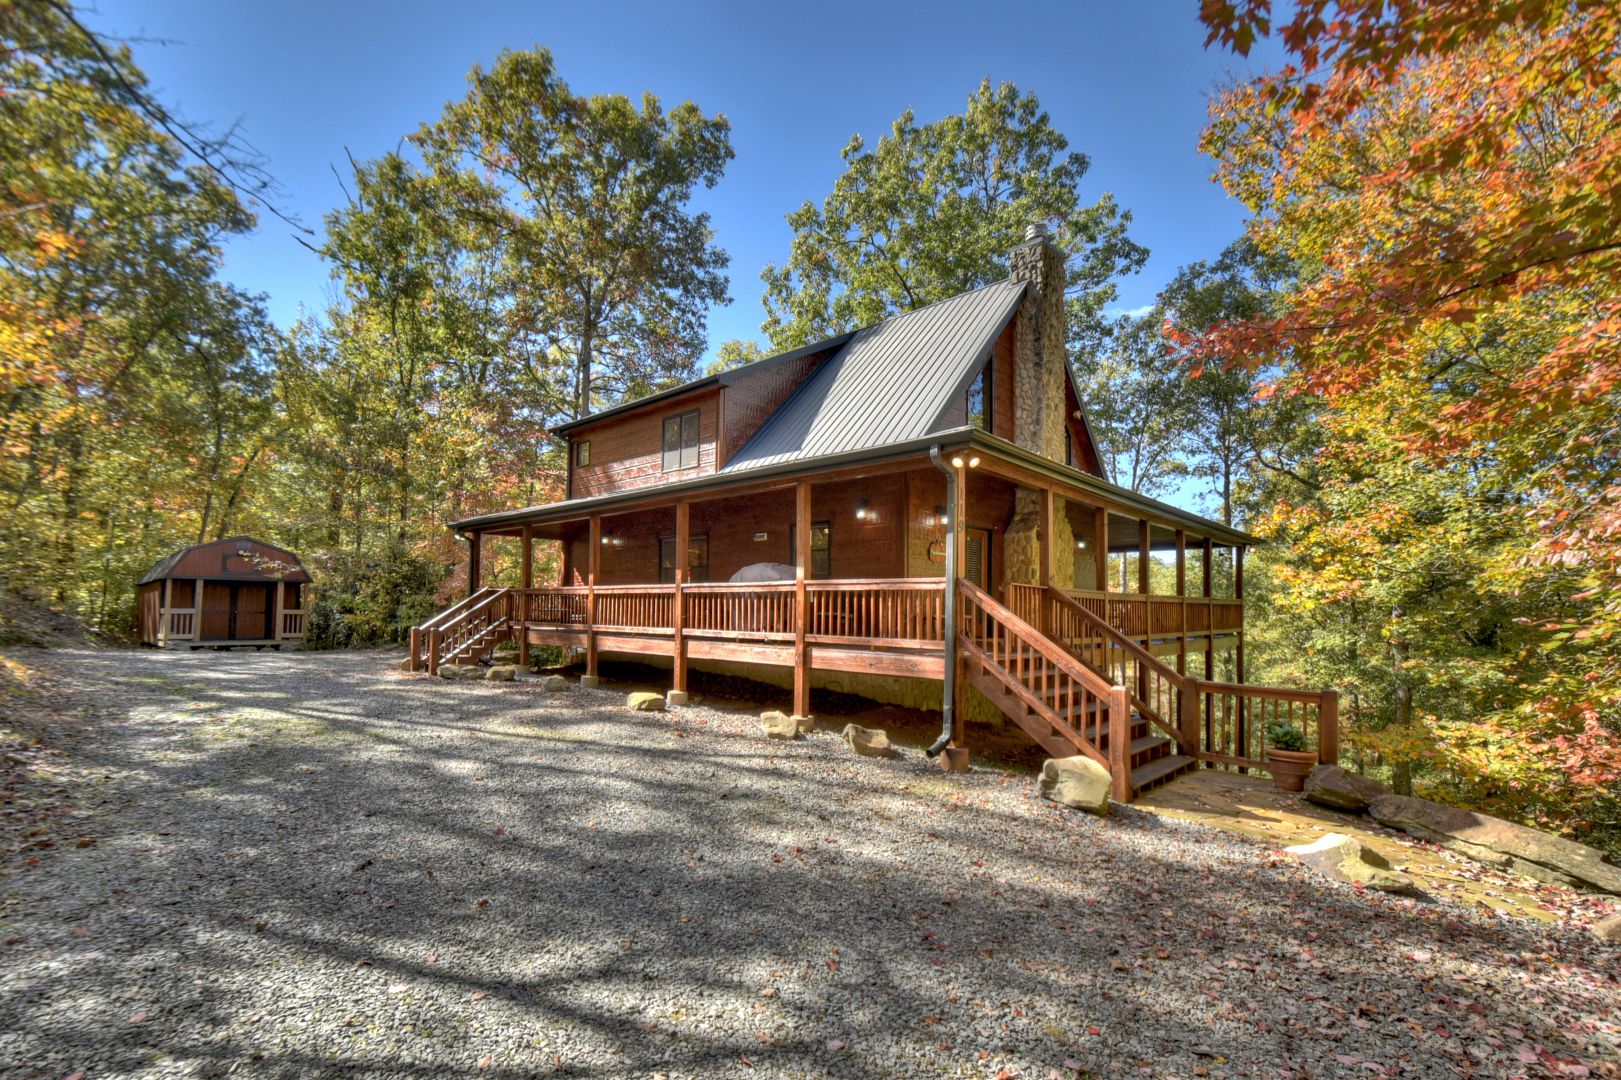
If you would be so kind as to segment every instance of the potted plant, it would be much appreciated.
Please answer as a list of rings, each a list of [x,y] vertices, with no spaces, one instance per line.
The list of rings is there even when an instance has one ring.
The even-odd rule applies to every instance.
[[[1283,722],[1272,722],[1267,729],[1267,763],[1274,782],[1282,791],[1301,792],[1308,774],[1317,762],[1317,753],[1307,749],[1306,735],[1299,727]]]

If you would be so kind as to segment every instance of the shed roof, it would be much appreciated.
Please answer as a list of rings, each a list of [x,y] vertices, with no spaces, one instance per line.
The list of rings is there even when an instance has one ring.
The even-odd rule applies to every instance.
[[[298,557],[286,549],[260,541],[248,536],[235,536],[181,549],[157,561],[138,581],[136,585],[144,585],[173,576],[185,578],[218,578],[275,580],[306,583],[312,580]],[[288,573],[278,575],[267,573],[260,569],[227,569],[223,558],[241,551],[243,545],[248,545],[284,556],[296,569]],[[204,562],[211,549],[223,549],[224,554],[218,572]]]
[[[887,319],[859,331],[815,371],[726,464],[723,474],[903,443],[940,429],[945,411],[990,354],[996,340],[1015,312],[1025,284],[1003,281]]]

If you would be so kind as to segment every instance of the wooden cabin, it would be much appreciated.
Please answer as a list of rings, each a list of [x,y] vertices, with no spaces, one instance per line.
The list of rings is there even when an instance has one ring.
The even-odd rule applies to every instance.
[[[577,649],[591,686],[603,655],[669,663],[672,702],[683,701],[690,667],[717,667],[781,683],[795,713],[809,715],[812,686],[943,709],[942,739],[930,750],[963,767],[974,724],[987,717],[1012,721],[1055,756],[1085,754],[1107,766],[1121,799],[1201,763],[1264,768],[1264,725],[1289,718],[1314,736],[1324,762],[1338,756],[1333,692],[1252,686],[1244,682],[1243,558],[1253,536],[1112,484],[1097,453],[1066,358],[1063,255],[1036,229],[1011,253],[1008,279],[863,328],[590,415],[554,429],[569,441],[567,499],[454,523],[469,541],[469,597],[413,632],[411,668],[477,661],[501,639]],[[514,589],[482,586],[481,547],[497,537],[519,544],[522,579]],[[559,545],[561,580],[533,581],[534,543]]]
[[[235,537],[182,549],[156,562],[138,582],[137,621],[141,643],[158,647],[219,648],[246,646],[275,648],[302,643],[305,635],[305,613],[310,576],[296,554],[248,537]]]

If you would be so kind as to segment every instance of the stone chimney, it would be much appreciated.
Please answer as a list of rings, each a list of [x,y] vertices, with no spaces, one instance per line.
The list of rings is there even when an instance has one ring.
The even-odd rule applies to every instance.
[[[1040,221],[1027,226],[1025,240],[1010,253],[1010,280],[1029,284],[1017,314],[1014,357],[1015,417],[1013,441],[1023,448],[1062,464],[1064,460],[1067,351],[1064,297],[1066,255],[1049,241],[1046,224]],[[1036,492],[1021,488],[1016,491],[1015,512],[1006,533],[1005,568],[1009,582],[1039,582],[1039,499]],[[1074,585],[1074,534],[1060,503],[1053,524],[1053,583],[1062,587]]]

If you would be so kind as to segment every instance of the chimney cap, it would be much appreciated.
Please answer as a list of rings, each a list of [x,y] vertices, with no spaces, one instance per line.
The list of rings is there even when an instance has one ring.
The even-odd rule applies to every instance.
[[[1044,240],[1048,237],[1048,228],[1046,222],[1038,220],[1028,224],[1025,231],[1025,241],[1030,242]]]

